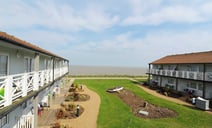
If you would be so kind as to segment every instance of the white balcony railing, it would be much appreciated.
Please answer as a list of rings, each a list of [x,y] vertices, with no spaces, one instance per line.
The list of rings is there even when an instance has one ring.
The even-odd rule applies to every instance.
[[[202,72],[188,71],[184,71],[168,70],[152,69],[150,71],[151,74],[160,75],[174,77],[183,78],[190,79],[199,80],[203,80],[204,78],[204,73]],[[212,81],[212,72],[206,72],[205,75],[205,81]]]
[[[23,115],[25,116],[19,117],[18,123],[15,124],[15,128],[34,128],[34,116],[33,115],[29,116]]]
[[[44,71],[32,72],[19,74],[6,76],[0,77],[0,107],[5,106],[11,105],[14,100],[20,97],[24,97],[25,96],[32,91],[40,90],[39,89],[39,87],[41,87],[53,81],[53,71],[51,70],[42,70]],[[55,69],[55,74],[54,78],[57,79],[57,78],[62,76],[68,72],[68,68],[66,67],[64,67],[59,69]]]

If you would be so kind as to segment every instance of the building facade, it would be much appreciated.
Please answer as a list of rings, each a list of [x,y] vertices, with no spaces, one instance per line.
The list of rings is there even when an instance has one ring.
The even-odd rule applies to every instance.
[[[193,95],[202,97],[207,99],[211,99],[212,97],[212,51],[207,51],[209,52],[203,52],[193,53],[183,54],[173,55],[167,56],[152,62],[149,65],[149,77],[156,85],[164,87],[165,86],[169,86],[177,91],[186,92],[192,93]]]
[[[37,118],[38,104],[44,102],[42,103],[48,104],[49,102],[48,95],[52,93],[52,90],[56,88],[61,82],[61,78],[68,73],[69,69],[69,61],[62,57],[56,55],[30,43],[22,40],[3,32],[0,32],[0,128],[37,128]]]

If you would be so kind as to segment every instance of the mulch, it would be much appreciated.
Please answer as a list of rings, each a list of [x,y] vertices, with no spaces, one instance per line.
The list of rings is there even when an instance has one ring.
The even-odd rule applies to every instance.
[[[129,105],[132,110],[133,114],[138,117],[143,118],[153,119],[164,118],[168,118],[177,116],[177,113],[172,110],[158,106],[152,104],[147,102],[141,98],[136,95],[132,92],[128,90],[125,89],[116,93],[113,94],[117,95],[120,98],[128,105]],[[148,112],[148,115],[144,115],[139,113],[140,109],[141,110]]]

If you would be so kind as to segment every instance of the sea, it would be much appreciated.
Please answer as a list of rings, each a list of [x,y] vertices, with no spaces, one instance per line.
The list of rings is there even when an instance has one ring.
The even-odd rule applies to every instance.
[[[123,75],[132,76],[141,76],[146,75],[147,69],[149,68],[145,67],[126,67],[110,66],[93,66],[77,65],[71,65],[69,69],[69,73],[70,75],[79,76],[86,76],[93,75],[91,76],[99,75],[103,75],[101,76],[108,75],[114,75],[125,76]]]

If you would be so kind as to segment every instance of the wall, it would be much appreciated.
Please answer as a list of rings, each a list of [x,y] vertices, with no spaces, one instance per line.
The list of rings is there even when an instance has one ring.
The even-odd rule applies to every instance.
[[[206,93],[205,98],[212,98],[212,83],[206,83]]]
[[[1,44],[0,49],[0,54],[4,54],[9,56],[9,62],[8,75],[24,73],[25,72],[24,65],[25,67],[24,61],[25,57],[28,57],[34,59],[35,57],[35,52],[33,51],[28,50],[23,48],[9,45],[4,44],[4,42],[2,41],[0,41],[3,45],[3,47]],[[39,65],[40,70],[42,70],[46,69],[45,61],[46,59],[46,64],[49,59],[50,61],[50,56],[46,56],[42,54],[40,54],[40,60]]]
[[[25,102],[26,103],[25,105],[23,104],[18,107],[14,110],[8,114],[9,122],[8,124],[3,127],[4,128],[11,128],[15,127],[20,120],[21,117],[25,115],[26,116],[31,116],[33,111],[32,112],[33,100],[31,99]]]
[[[187,80],[182,79],[178,79],[178,91],[182,91],[182,93],[187,86]]]

